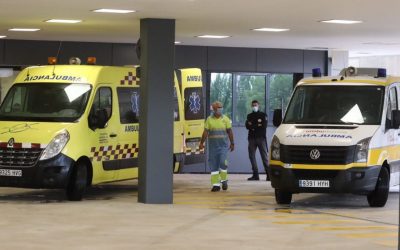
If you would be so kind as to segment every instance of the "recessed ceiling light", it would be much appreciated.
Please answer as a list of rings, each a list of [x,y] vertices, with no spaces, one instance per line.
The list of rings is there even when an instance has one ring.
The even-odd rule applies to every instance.
[[[98,10],[93,10],[93,12],[106,13],[111,13],[124,14],[137,12],[134,10],[130,10],[114,9],[96,9]]]
[[[0,35],[0,39],[6,38],[8,36],[2,35]]]
[[[175,44],[181,44],[183,42],[177,41],[175,41]]]
[[[255,31],[271,32],[281,32],[288,31],[291,29],[281,28],[258,28],[254,29],[251,30]]]
[[[393,46],[400,45],[400,43],[392,42],[367,42],[362,44],[367,45],[372,45],[387,46]]]
[[[82,20],[78,20],[64,19],[51,19],[44,22],[53,23],[60,23],[73,24],[82,22]]]
[[[219,39],[228,38],[232,36],[220,35],[201,35],[199,36],[195,36],[198,38],[206,38],[215,39]]]
[[[334,19],[330,20],[323,20],[319,22],[325,23],[340,24],[355,24],[362,23],[362,21],[352,20],[343,20]]]
[[[308,47],[304,49],[311,50],[336,50],[336,48],[324,47],[315,46],[313,47]]]
[[[9,31],[13,31],[24,32],[33,32],[38,31],[41,29],[33,28],[11,28],[13,29],[9,29]]]

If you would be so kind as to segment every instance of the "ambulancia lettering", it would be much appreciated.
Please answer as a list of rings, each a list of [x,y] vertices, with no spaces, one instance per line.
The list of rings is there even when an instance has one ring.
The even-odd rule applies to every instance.
[[[139,125],[126,125],[125,128],[125,132],[135,132],[139,131]]]
[[[58,80],[74,82],[82,82],[82,77],[71,76],[63,75],[37,75],[35,76],[26,76],[26,79],[25,77],[24,82],[32,81],[49,80]]]
[[[285,137],[290,138],[335,138],[348,139],[352,139],[352,137],[351,135],[335,134],[299,134],[295,135],[288,135]]]
[[[193,81],[193,82],[196,81],[202,81],[202,77],[200,76],[187,76],[187,80],[188,82]]]

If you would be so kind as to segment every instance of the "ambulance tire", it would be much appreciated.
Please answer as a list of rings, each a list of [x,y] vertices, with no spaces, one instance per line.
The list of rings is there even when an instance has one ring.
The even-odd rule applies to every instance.
[[[290,192],[278,189],[275,189],[275,198],[277,203],[280,204],[284,204],[288,205],[291,204],[292,198],[292,193]]]
[[[387,201],[389,192],[389,185],[390,177],[388,169],[386,167],[382,167],[382,168],[379,174],[376,186],[374,191],[370,193],[367,197],[368,202],[371,208],[372,207],[384,207]]]
[[[173,172],[176,173],[181,173],[182,170],[185,162],[185,154],[181,153],[177,154],[175,154],[174,157]],[[175,164],[178,163],[178,167],[177,171],[175,168]]]
[[[66,191],[67,199],[71,201],[78,201],[82,200],[82,198],[87,186],[87,174],[88,176],[87,166],[83,163],[85,162],[78,162],[74,167],[72,171],[71,175]]]

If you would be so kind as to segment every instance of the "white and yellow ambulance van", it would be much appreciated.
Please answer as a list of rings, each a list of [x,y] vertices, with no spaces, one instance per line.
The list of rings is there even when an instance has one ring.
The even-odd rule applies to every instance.
[[[68,200],[80,200],[86,187],[94,184],[138,178],[138,159],[140,148],[138,140],[140,113],[140,80],[137,74],[138,67],[124,67],[85,65],[50,65],[25,68],[17,77],[14,84],[7,94],[0,108],[0,186],[35,188],[65,188]],[[166,163],[166,167],[174,167],[177,172],[185,160],[205,153],[197,150],[204,124],[204,112],[201,69],[177,69],[175,78],[174,139],[174,165]]]
[[[369,205],[373,207],[381,207],[385,205],[387,200],[390,186],[399,185],[400,155],[400,104],[400,78],[386,76],[386,69],[371,69],[350,67],[342,71],[341,75],[336,77],[321,77],[318,68],[314,72],[315,77],[301,80],[297,85],[292,96],[284,116],[272,139],[270,159],[270,174],[272,185],[275,189],[275,197],[278,204],[290,204],[294,193],[349,193],[366,195]]]

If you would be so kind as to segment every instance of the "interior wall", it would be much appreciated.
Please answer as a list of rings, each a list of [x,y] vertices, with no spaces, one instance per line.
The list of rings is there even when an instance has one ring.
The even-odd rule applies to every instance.
[[[6,95],[8,91],[11,87],[16,77],[20,71],[16,71],[11,68],[6,68],[8,69],[0,69],[0,102],[1,104]]]
[[[320,67],[323,74],[327,74],[327,68],[326,64],[328,57],[326,51],[299,50],[289,49],[242,48],[220,47],[190,46],[176,45],[175,62],[175,68],[198,67],[205,71],[225,71],[248,72],[291,73],[303,73],[308,74],[312,73],[312,68]],[[80,57],[83,62],[89,57],[93,56],[97,58],[98,65],[113,65],[118,66],[139,64],[135,49],[135,44],[105,43],[76,42],[40,41],[20,40],[0,40],[0,66],[17,66],[40,65],[47,64],[47,58],[59,54],[59,64],[67,64],[70,57]]]
[[[380,68],[386,68],[388,73],[386,74],[399,76],[400,74],[400,55],[394,55],[390,56],[373,56],[355,57],[349,58],[349,64],[350,66],[359,67]]]

